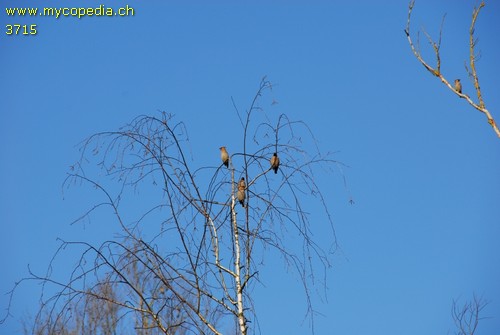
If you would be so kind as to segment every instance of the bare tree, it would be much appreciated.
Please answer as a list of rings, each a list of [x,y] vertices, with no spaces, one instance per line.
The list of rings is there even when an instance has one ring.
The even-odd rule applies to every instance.
[[[488,305],[488,301],[485,300],[474,295],[472,300],[467,302],[461,307],[458,306],[456,301],[453,301],[452,310],[452,317],[456,326],[457,330],[455,333],[457,335],[475,335],[480,320],[485,319],[480,314],[484,308]]]
[[[88,288],[85,293],[72,295],[73,300],[65,302],[64,306],[54,313],[53,308],[58,306],[51,304],[45,304],[39,311],[34,321],[24,320],[24,333],[40,335],[47,334],[79,334],[123,335],[127,334],[148,335],[164,334],[156,327],[151,327],[151,323],[147,313],[136,313],[132,315],[117,302],[124,301],[127,297],[119,296],[115,290],[120,287],[111,280],[103,279],[95,282],[93,286]],[[187,318],[173,301],[175,301],[170,292],[161,286],[151,300],[162,300],[166,306],[158,312],[164,323],[169,325],[169,334],[183,335],[187,332],[180,326]],[[127,269],[127,274],[136,287],[143,292],[149,292],[149,271],[133,260],[132,259]],[[57,293],[53,298],[60,298]],[[131,254],[123,255],[130,258]],[[50,305],[50,310],[46,309]]]
[[[271,83],[264,78],[248,109],[242,114],[233,103],[241,123],[242,137],[238,146],[232,138],[227,167],[218,159],[216,166],[199,165],[198,169],[188,157],[189,137],[184,123],[175,123],[172,115],[161,113],[161,117],[140,116],[118,131],[95,134],[82,143],[81,157],[68,176],[65,185],[89,185],[104,199],[90,207],[75,223],[98,215],[101,208],[110,208],[114,222],[105,221],[100,224],[117,224],[120,237],[95,245],[81,241],[64,241],[54,258],[68,248],[80,248],[81,256],[67,280],[53,279],[49,270],[44,276],[30,272],[30,279],[39,281],[56,291],[47,298],[42,296],[42,305],[37,320],[46,322],[43,334],[56,334],[58,326],[76,318],[70,313],[76,303],[87,304],[79,318],[96,321],[83,324],[94,329],[88,333],[111,334],[120,322],[133,328],[137,334],[218,334],[235,332],[244,335],[259,330],[251,292],[260,279],[259,272],[265,254],[271,251],[278,252],[290,270],[295,270],[304,288],[308,315],[314,333],[314,311],[311,299],[312,285],[323,284],[316,279],[316,271],[325,273],[330,264],[330,257],[336,246],[335,232],[326,202],[314,177],[314,167],[332,167],[339,163],[319,153],[313,134],[303,122],[290,121],[283,113],[272,120],[262,107],[263,93],[272,90]],[[304,201],[305,197],[318,200],[324,211],[314,215],[315,224],[323,234],[331,234],[331,245],[326,248],[317,244],[312,237],[311,216]],[[142,210],[134,197],[140,194],[155,198],[156,202]],[[104,174],[102,181],[88,174],[94,160]],[[279,159],[279,168],[275,157],[271,162],[274,152]]]
[[[486,107],[481,91],[478,75],[476,69],[476,61],[477,57],[475,49],[477,44],[477,40],[474,34],[476,22],[480,11],[485,5],[483,0],[478,7],[475,7],[472,13],[472,20],[469,31],[469,59],[470,69],[465,63],[465,69],[474,86],[477,97],[477,102],[474,102],[470,96],[462,92],[462,86],[459,79],[456,79],[453,86],[449,80],[443,74],[441,68],[441,59],[440,52],[442,33],[442,29],[444,22],[444,16],[442,22],[438,42],[434,41],[428,33],[424,31],[424,33],[435,54],[435,66],[433,67],[426,62],[421,54],[419,42],[419,33],[417,36],[417,44],[413,42],[410,32],[411,15],[415,4],[415,0],[411,0],[409,4],[408,18],[405,33],[412,51],[415,56],[418,60],[425,68],[429,72],[436,77],[453,92],[459,97],[464,99],[477,110],[485,115],[489,123],[498,137],[500,137],[500,130],[493,117]]]

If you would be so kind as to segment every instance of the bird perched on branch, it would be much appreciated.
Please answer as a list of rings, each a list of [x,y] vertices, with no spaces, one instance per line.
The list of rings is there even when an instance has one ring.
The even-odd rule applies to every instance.
[[[243,208],[245,207],[245,194],[246,186],[245,179],[246,178],[242,177],[239,182],[238,185],[237,197],[239,201]]]
[[[278,157],[276,151],[271,158],[270,161],[271,167],[274,171],[274,172],[276,175],[279,167],[280,161]]]
[[[221,159],[223,163],[227,168],[229,164],[229,155],[227,151],[225,146],[223,146],[219,148],[220,150]]]
[[[246,187],[245,179],[243,176],[238,183],[238,189],[245,189]]]
[[[462,86],[460,80],[461,79],[455,79],[454,83],[454,87],[457,92],[461,94],[462,94]]]

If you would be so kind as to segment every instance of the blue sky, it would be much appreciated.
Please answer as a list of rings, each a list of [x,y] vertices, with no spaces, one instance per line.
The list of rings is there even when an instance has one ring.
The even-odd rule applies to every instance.
[[[59,244],[56,238],[90,240],[114,232],[96,222],[83,225],[68,224],[84,210],[76,188],[63,195],[61,186],[70,165],[78,159],[78,143],[93,133],[116,129],[140,114],[155,114],[160,110],[170,112],[187,125],[194,157],[202,162],[218,158],[218,147],[241,134],[231,97],[241,109],[247,108],[264,74],[275,84],[271,97],[280,102],[269,111],[305,121],[312,128],[322,150],[336,152],[335,158],[350,167],[343,170],[349,187],[345,189],[340,174],[320,174],[333,217],[340,248],[328,273],[328,301],[314,298],[322,315],[316,319],[317,334],[449,334],[454,330],[450,312],[452,299],[468,300],[474,293],[491,301],[483,313],[491,318],[482,321],[477,334],[492,334],[500,330],[500,216],[500,142],[482,115],[452,93],[417,62],[410,50],[404,34],[408,9],[405,1],[358,2],[322,1],[310,6],[304,1],[257,1],[253,3],[173,1],[107,1],[105,6],[118,7],[128,4],[137,10],[133,18],[24,18],[15,20],[6,16],[3,6],[48,6],[48,2],[2,1],[0,21],[3,30],[8,23],[38,24],[38,36],[0,36],[0,149],[2,160],[0,167],[0,243],[1,293],[7,292],[15,282],[27,274],[27,265],[42,272]],[[474,95],[463,65],[468,58],[468,31],[474,1],[437,1],[418,0],[414,12],[413,33],[423,27],[436,38],[443,13],[447,13],[441,52],[443,73],[450,80],[461,77],[465,93]],[[301,334],[308,328],[302,323],[305,299],[293,275],[285,283],[275,269],[285,269],[270,255],[260,277],[265,286],[256,288],[255,299],[262,333]],[[476,28],[481,56],[477,64],[483,96],[490,112],[500,120],[500,47],[498,43],[500,3],[491,1],[481,12]],[[19,334],[19,318],[33,312],[40,286],[26,283],[14,298],[11,318],[0,327],[2,334]],[[52,1],[50,6],[96,6],[104,2],[88,1]],[[1,310],[7,305],[7,295],[0,295]],[[356,204],[347,203],[351,194]]]

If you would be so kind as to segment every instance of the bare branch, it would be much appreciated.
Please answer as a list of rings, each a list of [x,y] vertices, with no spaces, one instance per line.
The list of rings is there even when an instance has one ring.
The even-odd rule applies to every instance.
[[[483,309],[487,306],[489,302],[485,300],[481,297],[477,297],[474,293],[473,300],[467,302],[461,307],[458,306],[456,301],[453,301],[452,308],[452,317],[454,321],[455,325],[457,329],[456,334],[459,335],[475,335],[479,322],[485,317],[481,317],[481,313]]]
[[[444,84],[459,97],[465,99],[471,106],[485,115],[488,122],[492,127],[497,136],[500,137],[500,130],[496,124],[491,114],[486,108],[481,92],[479,84],[479,80],[477,74],[475,64],[476,57],[474,49],[478,41],[474,38],[475,26],[480,11],[485,5],[483,0],[478,8],[474,8],[472,16],[472,22],[469,31],[470,67],[471,69],[469,73],[473,80],[478,99],[478,103],[475,103],[468,94],[462,93],[462,87],[458,78],[458,84],[453,85],[446,79],[441,70],[441,62],[440,49],[444,20],[444,16],[441,24],[438,43],[434,42],[430,35],[424,32],[433,49],[436,60],[436,64],[435,69],[424,60],[420,51],[413,43],[410,32],[411,20],[411,15],[415,4],[415,0],[411,0],[409,4],[408,17],[405,32],[411,49],[414,55],[421,64],[433,75],[439,78],[443,84]]]

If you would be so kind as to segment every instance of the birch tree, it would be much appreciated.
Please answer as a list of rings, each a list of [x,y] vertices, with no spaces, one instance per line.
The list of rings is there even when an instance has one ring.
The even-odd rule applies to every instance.
[[[79,250],[80,257],[66,280],[54,279],[49,272],[42,276],[31,271],[28,279],[42,282],[46,291],[55,293],[43,296],[35,324],[46,334],[62,333],[62,326],[75,321],[75,304],[92,302],[93,308],[83,308],[79,319],[97,319],[97,315],[108,314],[106,329],[134,334],[246,334],[258,332],[257,323],[258,312],[254,307],[253,291],[258,283],[266,281],[259,272],[268,253],[279,254],[285,265],[301,283],[305,293],[305,312],[314,333],[314,311],[311,295],[313,286],[325,284],[318,278],[323,278],[330,265],[330,257],[336,247],[336,239],[328,203],[321,192],[315,173],[318,167],[326,168],[326,173],[336,173],[339,163],[319,151],[312,131],[301,121],[292,121],[284,114],[274,116],[265,109],[272,105],[266,95],[272,93],[272,84],[264,78],[246,110],[242,112],[233,104],[240,123],[232,126],[241,127],[241,139],[228,138],[226,144],[214,143],[214,161],[198,162],[195,157],[196,143],[190,143],[186,124],[176,121],[174,116],[163,112],[158,116],[140,116],[118,131],[96,133],[81,144],[81,157],[67,177],[65,186],[90,187],[98,200],[73,223],[78,225],[88,219],[94,222],[103,210],[112,214],[112,219],[98,224],[116,226],[119,237],[96,245],[82,241],[63,241],[54,259],[70,248]],[[313,238],[312,231],[317,229],[332,242],[326,246],[318,244]],[[145,195],[156,200],[140,212],[136,198]],[[227,168],[219,158],[218,147],[225,144],[228,148],[229,159]],[[314,199],[323,212],[311,215],[309,207]],[[87,173],[94,164],[99,166],[101,177]],[[275,152],[280,161],[279,168],[270,161]],[[97,330],[88,333],[103,334],[108,333]]]

